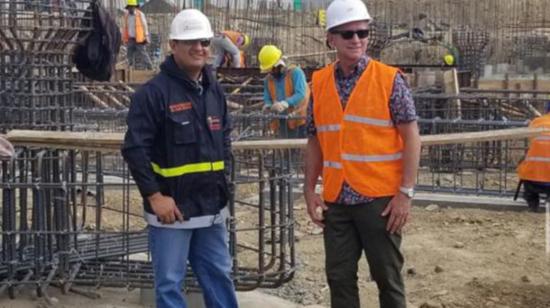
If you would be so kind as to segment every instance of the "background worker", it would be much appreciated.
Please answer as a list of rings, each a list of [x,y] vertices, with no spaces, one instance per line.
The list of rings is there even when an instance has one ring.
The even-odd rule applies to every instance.
[[[371,276],[378,286],[380,308],[405,308],[406,304],[404,284],[402,274],[403,256],[400,250],[402,228],[408,221],[420,155],[420,138],[416,121],[416,112],[411,93],[399,70],[369,58],[366,54],[368,40],[370,16],[364,3],[360,0],[334,0],[327,9],[327,39],[329,46],[336,49],[337,61],[315,72],[312,79],[312,98],[308,114],[308,140],[305,157],[305,175],[304,192],[308,213],[313,222],[323,228],[325,252],[326,274],[333,308],[360,308],[357,280],[358,263],[364,251],[368,262]],[[321,172],[323,188],[322,200],[314,191]]]
[[[127,53],[128,65],[135,68],[137,60],[144,61],[147,69],[152,70],[153,68],[152,62],[145,48],[149,41],[150,40],[149,35],[147,22],[144,13],[139,10],[138,0],[128,0],[124,17],[124,24],[122,34],[122,39],[127,48]]]
[[[267,73],[264,83],[264,109],[280,115],[287,115],[292,118],[286,119],[278,119],[272,122],[271,126],[272,130],[277,131],[280,138],[305,138],[305,120],[310,93],[303,70],[300,67],[292,65],[287,66],[284,60],[282,51],[274,45],[265,45],[260,51],[258,57],[260,65],[260,69],[262,73]]]
[[[250,37],[243,33],[235,31],[226,30],[215,36],[212,41],[212,46],[214,58],[213,65],[215,68],[220,67],[231,67],[236,68],[245,67],[246,58],[244,50],[250,45],[251,41]]]
[[[160,308],[185,308],[186,304],[181,292],[187,269],[188,260],[202,289],[206,307],[237,307],[235,290],[231,275],[232,263],[227,241],[228,235],[225,222],[229,214],[226,206],[229,198],[228,181],[226,177],[230,172],[231,151],[230,126],[224,91],[206,64],[210,56],[209,47],[213,34],[208,18],[198,10],[186,9],[176,15],[171,25],[170,42],[172,53],[160,67],[160,73],[146,83],[133,95],[127,119],[128,129],[125,136],[122,153],[144,200],[145,219],[148,224],[149,240],[155,283],[156,305]]]
[[[545,194],[548,199],[550,196],[550,132],[546,132],[541,135],[535,137],[531,139],[528,151],[526,157],[519,165],[517,170],[519,179],[522,181],[524,189],[523,196],[527,203],[530,211],[536,212],[539,210],[540,202],[539,194]],[[545,108],[545,114],[532,120],[529,126],[531,128],[536,128],[543,127],[550,130],[550,102],[547,102]]]
[[[443,60],[444,64],[447,66],[454,66],[455,64],[455,60],[453,55],[449,53],[448,53],[444,55]]]

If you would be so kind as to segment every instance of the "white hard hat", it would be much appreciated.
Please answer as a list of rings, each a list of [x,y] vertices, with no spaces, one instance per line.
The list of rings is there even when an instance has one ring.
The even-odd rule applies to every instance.
[[[366,5],[360,0],[334,0],[328,7],[326,13],[327,24],[326,29],[327,31],[335,27],[351,22],[364,20],[369,21],[372,19],[368,12]]]
[[[201,11],[194,9],[185,9],[176,15],[171,24],[169,40],[185,40],[208,39],[212,38],[214,35],[209,20]]]

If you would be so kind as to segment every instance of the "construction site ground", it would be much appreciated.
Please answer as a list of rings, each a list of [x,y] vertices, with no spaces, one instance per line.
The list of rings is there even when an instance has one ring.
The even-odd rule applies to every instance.
[[[545,215],[540,213],[478,209],[451,208],[442,203],[437,206],[413,206],[412,219],[404,233],[403,250],[406,262],[403,271],[405,278],[409,307],[456,307],[545,308],[550,307],[550,273],[548,267],[550,257],[545,252]],[[305,211],[303,200],[297,200],[294,206],[296,221],[297,272],[293,280],[277,289],[267,289],[248,295],[239,295],[244,307],[280,307],[329,306],[329,293],[324,274],[324,260],[322,232],[310,222]],[[0,300],[0,308],[70,307],[133,308],[148,306],[140,305],[139,290],[109,289],[96,290],[102,297],[96,300],[75,294],[62,295],[54,288],[50,288],[50,294],[55,300],[51,303],[35,298],[30,290],[24,290],[14,301],[2,296]],[[370,280],[366,261],[363,257],[360,263],[359,281],[362,307],[378,307],[376,285]],[[237,221],[244,223],[257,215],[254,209],[241,208],[237,210]],[[270,297],[262,299],[265,293],[281,298]]]

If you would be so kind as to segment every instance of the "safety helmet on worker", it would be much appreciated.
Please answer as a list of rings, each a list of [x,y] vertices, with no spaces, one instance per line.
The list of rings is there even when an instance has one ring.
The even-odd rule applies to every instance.
[[[139,0],[127,0],[127,5],[125,6],[130,7],[137,7],[139,6],[138,1]]]
[[[327,31],[338,26],[352,22],[359,21],[368,21],[373,20],[369,14],[366,5],[360,0],[335,0],[331,2],[326,11],[326,21],[327,19],[326,28]]]
[[[269,71],[280,63],[282,58],[282,51],[274,45],[264,45],[261,49],[258,55],[258,59],[260,64],[260,70],[265,73]]]
[[[239,44],[241,49],[247,48],[250,45],[251,41],[250,37],[248,35],[244,34],[242,34],[238,39],[238,44]]]
[[[445,64],[449,66],[455,65],[454,64],[454,56],[450,54],[446,54],[443,58]]]
[[[172,40],[186,40],[209,39],[214,36],[210,22],[206,16],[201,11],[194,9],[186,9],[178,13],[173,20],[171,25],[169,39]]]

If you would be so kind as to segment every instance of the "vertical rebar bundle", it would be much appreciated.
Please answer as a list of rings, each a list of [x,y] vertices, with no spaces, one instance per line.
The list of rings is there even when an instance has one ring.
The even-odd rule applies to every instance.
[[[89,1],[78,0],[74,1],[50,1],[32,0],[9,1],[1,0],[0,5],[0,131],[15,128],[58,130],[70,130],[73,87],[71,72],[71,49],[78,33],[82,29],[80,25]]]

